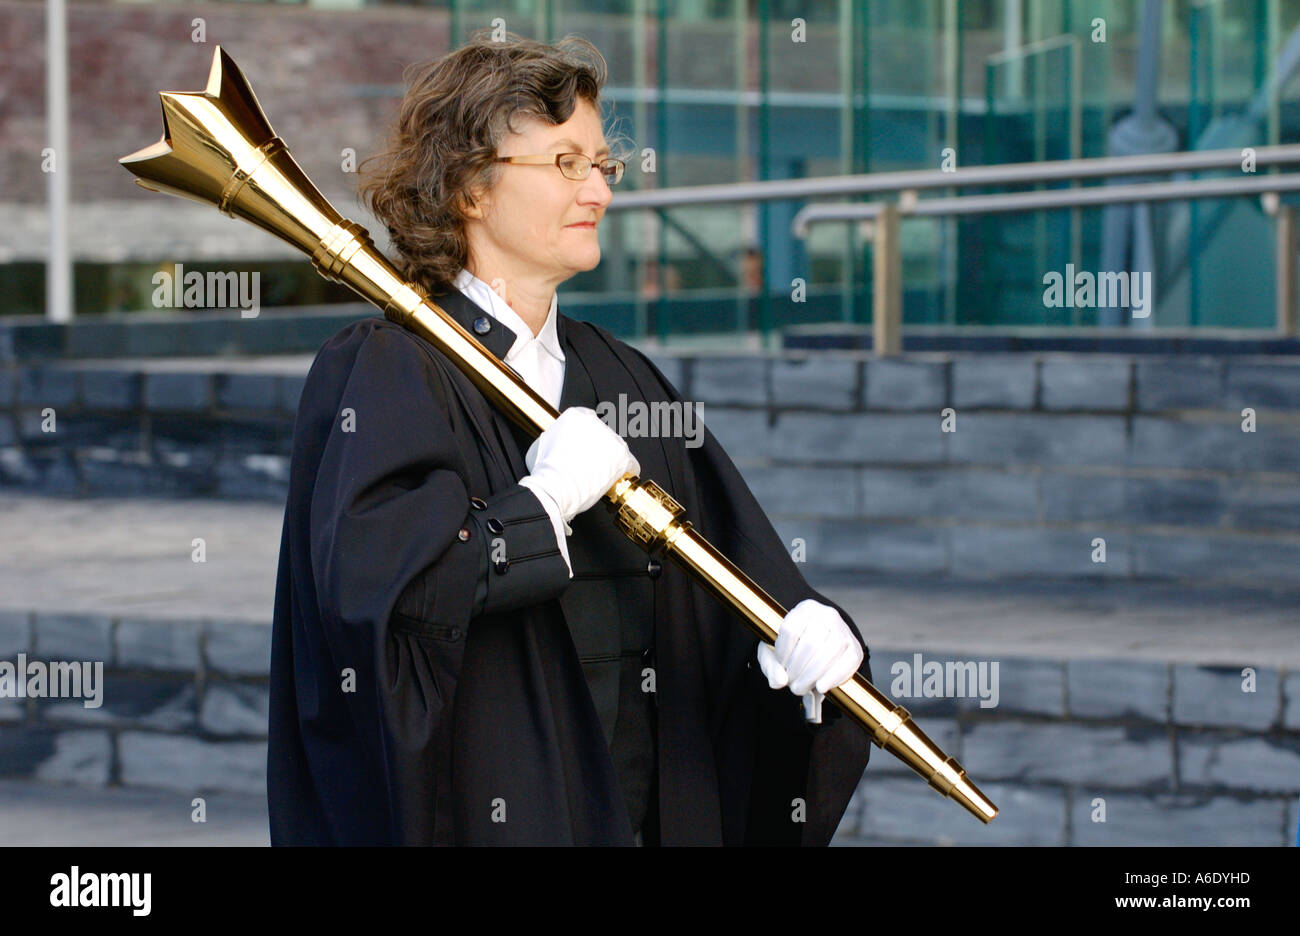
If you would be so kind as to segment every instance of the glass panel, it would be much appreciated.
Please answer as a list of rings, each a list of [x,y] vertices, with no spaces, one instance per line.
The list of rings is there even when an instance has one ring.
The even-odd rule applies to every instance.
[[[1162,305],[1162,325],[1233,327],[1271,327],[1274,319],[1273,220],[1261,209],[1259,199],[1200,200],[1171,208],[1166,244],[1169,254],[1168,272],[1160,278],[1163,294],[1169,300]],[[1187,57],[1187,149],[1237,149],[1265,145],[1278,139],[1278,111],[1273,60],[1286,36],[1277,34],[1276,4],[1249,0],[1209,0],[1189,9]],[[1283,66],[1290,75],[1300,66],[1300,36]],[[1253,282],[1251,290],[1240,290],[1238,282]],[[1199,174],[1241,176],[1241,172]]]
[[[646,187],[661,188],[746,181],[760,174],[753,137],[756,128],[754,87],[758,84],[761,52],[750,54],[755,38],[744,2],[704,3],[689,0],[662,0],[652,5],[654,16],[646,36],[651,62],[648,86],[656,88],[652,130],[655,170]],[[754,306],[743,283],[746,248],[756,244],[752,206],[725,205],[643,212],[631,219],[641,241],[637,303],[643,307],[647,332],[664,341],[672,335],[712,335],[728,346],[757,323]]]
[[[984,152],[988,163],[1020,163],[1073,158],[1081,156],[1082,99],[1079,37],[1063,34],[1031,42],[1020,48],[992,54],[986,60],[986,106],[984,120]],[[1064,274],[1067,263],[1077,262],[1081,237],[1081,220],[1078,211],[1060,211],[988,216],[962,223],[966,231],[979,237],[981,247],[964,268],[965,280],[979,287],[962,293],[972,300],[957,314],[959,324],[1078,325],[1085,310],[1047,307],[1043,300],[1043,279],[1051,270]]]

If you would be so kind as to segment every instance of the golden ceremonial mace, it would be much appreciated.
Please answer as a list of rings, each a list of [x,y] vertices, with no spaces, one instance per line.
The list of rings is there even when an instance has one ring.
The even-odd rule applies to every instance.
[[[161,92],[165,134],[160,141],[120,160],[142,187],[214,205],[224,213],[247,221],[306,252],[322,277],[347,285],[383,311],[385,317],[424,338],[460,368],[486,397],[511,420],[535,437],[552,424],[559,414],[445,312],[404,279],[372,243],[365,229],[340,215],[311,183],[273,130],[246,79],[232,59],[218,45],[204,92]],[[773,644],[787,611],[678,516],[685,509],[653,481],[628,474],[604,495],[620,529],[648,552],[661,548],[708,590],[734,610],[758,637]],[[874,743],[903,760],[938,792],[952,798],[985,823],[997,816],[997,807],[969,780],[957,760],[949,757],[914,724],[906,708],[894,704],[859,674],[826,695],[864,727]]]

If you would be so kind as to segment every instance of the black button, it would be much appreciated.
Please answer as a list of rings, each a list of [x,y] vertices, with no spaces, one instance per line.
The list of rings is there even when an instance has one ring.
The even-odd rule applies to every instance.
[[[662,565],[657,561],[651,558],[648,563],[646,570],[648,575],[652,579],[657,579],[661,573],[662,569]]]
[[[468,541],[470,537],[470,532],[468,528],[462,527],[458,532],[458,539],[462,542]]]
[[[504,575],[507,571],[511,561],[504,559],[498,559],[494,564],[494,568],[497,574]]]
[[[504,528],[503,524],[495,517],[487,520],[486,525],[489,532],[495,535],[503,534]]]
[[[482,335],[488,333],[491,328],[490,320],[484,316],[480,316],[474,320],[473,325],[474,331],[478,334]]]
[[[482,498],[476,497],[470,497],[470,503],[471,507],[476,510],[483,510],[487,509],[487,503]]]
[[[461,631],[458,627],[453,627],[450,632],[450,639],[455,640],[459,640],[462,635]]]

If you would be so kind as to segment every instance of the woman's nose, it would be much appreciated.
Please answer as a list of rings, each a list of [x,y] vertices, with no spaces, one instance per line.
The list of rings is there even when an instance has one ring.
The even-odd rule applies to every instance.
[[[612,191],[604,175],[593,166],[592,170],[580,189],[579,198],[582,204],[592,204],[602,206],[608,204],[612,199]]]

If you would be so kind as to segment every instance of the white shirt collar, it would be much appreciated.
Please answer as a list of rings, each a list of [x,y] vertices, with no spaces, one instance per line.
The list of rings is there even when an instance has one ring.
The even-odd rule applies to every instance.
[[[541,347],[557,361],[564,362],[565,357],[558,341],[557,318],[558,294],[553,293],[547,318],[539,334],[534,336],[532,330],[512,308],[485,282],[466,269],[462,269],[452,284],[470,299],[515,333],[516,339],[505,359],[508,363],[534,340],[540,343]]]

